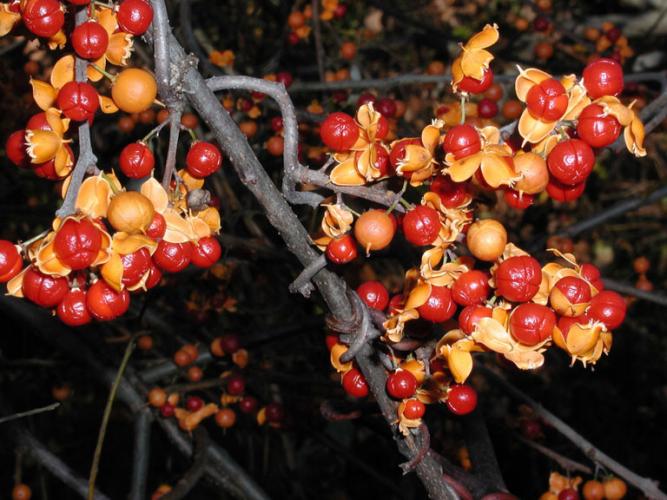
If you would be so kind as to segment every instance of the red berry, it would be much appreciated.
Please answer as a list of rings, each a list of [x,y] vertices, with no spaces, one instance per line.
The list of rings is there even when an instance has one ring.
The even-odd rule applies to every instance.
[[[560,119],[566,111],[568,106],[568,98],[564,86],[557,80],[553,78],[549,78],[531,87],[526,96],[526,103],[529,113],[535,118],[550,122]]]
[[[470,200],[471,196],[468,190],[466,183],[457,183],[451,180],[450,176],[441,176],[436,177],[431,183],[430,190],[438,194],[444,206],[448,208],[456,208],[461,206]]]
[[[453,154],[456,159],[461,159],[476,153],[481,150],[481,142],[479,133],[471,125],[456,125],[447,132],[444,138],[442,146],[445,152]]]
[[[152,221],[146,229],[146,235],[152,239],[157,240],[163,237],[166,231],[166,222],[163,216],[157,212],[155,212]]]
[[[547,31],[550,25],[550,23],[548,19],[542,16],[537,16],[533,22],[533,26],[536,31],[541,32]]]
[[[86,304],[87,293],[83,290],[73,289],[66,294],[56,309],[57,315],[61,321],[69,326],[80,326],[89,323],[92,319]]]
[[[175,273],[185,269],[190,263],[193,250],[193,246],[190,242],[180,243],[170,243],[163,240],[158,243],[157,248],[153,255],[153,260],[157,267],[164,272]]]
[[[282,131],[284,126],[283,124],[283,120],[281,116],[276,116],[271,119],[271,127],[273,131],[278,133]]]
[[[388,307],[388,312],[390,315],[394,315],[398,313],[402,309],[404,305],[404,298],[402,294],[397,294],[392,296],[389,302]]]
[[[117,15],[118,24],[121,30],[136,36],[142,35],[146,32],[152,21],[153,17],[153,10],[150,4],[147,0],[123,0],[118,8]]]
[[[564,184],[554,178],[550,178],[546,190],[549,196],[556,201],[563,202],[573,201],[579,198],[585,190],[586,185],[585,181],[572,186]]]
[[[185,405],[186,409],[191,412],[196,412],[204,406],[204,401],[201,397],[195,396],[189,396],[186,400]]]
[[[429,206],[419,205],[407,212],[403,220],[403,230],[406,240],[417,246],[424,246],[433,243],[437,238],[441,228],[441,224],[438,212]]]
[[[498,113],[498,106],[496,102],[488,98],[482,98],[478,103],[478,114],[481,118],[485,118],[490,119],[495,117]]]
[[[381,311],[385,309],[389,302],[389,297],[388,292],[384,285],[378,281],[368,281],[361,284],[356,290],[361,299],[367,306]]]
[[[239,350],[241,346],[239,337],[236,334],[231,333],[220,336],[220,344],[223,351],[227,354],[233,354]]]
[[[245,380],[243,376],[236,374],[234,374],[227,379],[226,388],[228,393],[232,395],[238,395],[242,394],[245,390]]]
[[[579,116],[576,130],[579,137],[589,145],[595,148],[601,148],[612,144],[620,135],[622,128],[620,124],[616,118],[610,114],[605,114],[604,110],[601,105],[591,104],[583,109]]]
[[[453,413],[457,415],[465,415],[474,411],[477,405],[477,392],[471,386],[464,384],[456,384],[451,386],[447,398],[447,408]]]
[[[118,292],[112,288],[103,280],[98,280],[87,291],[86,303],[88,310],[93,317],[100,321],[110,321],[122,315],[128,310],[130,302],[130,296],[126,289]]]
[[[26,130],[43,130],[48,131],[52,129],[47,120],[45,112],[41,112],[31,116],[26,125]]]
[[[351,396],[357,398],[365,398],[369,393],[368,385],[364,376],[357,368],[351,368],[342,376],[342,385],[345,391]]]
[[[553,330],[556,325],[556,314],[549,308],[540,304],[530,303],[520,304],[510,315],[509,329],[512,336],[521,343],[530,346],[535,345],[551,337]]]
[[[41,37],[50,37],[56,34],[64,25],[64,12],[62,6],[58,0],[27,0],[23,6],[21,14],[26,28],[34,34]]]
[[[454,283],[451,289],[452,298],[458,304],[462,306],[469,306],[481,303],[486,299],[489,291],[488,278],[487,273],[477,270],[471,270],[462,274]]]
[[[172,404],[167,402],[159,408],[160,414],[161,412],[162,417],[167,418],[174,416],[175,412],[175,406]]]
[[[0,240],[0,283],[7,282],[17,275],[21,270],[23,262],[20,254],[16,246],[12,242],[5,240]]]
[[[14,131],[7,139],[5,147],[5,153],[8,159],[17,167],[26,168],[30,166],[29,157],[28,157],[26,148],[25,129]]]
[[[140,248],[134,252],[120,256],[123,267],[122,283],[126,286],[131,287],[139,283],[144,276],[151,270],[153,264],[151,258],[150,251],[146,248]]]
[[[201,238],[193,247],[191,259],[192,264],[200,268],[209,268],[220,259],[222,252],[221,245],[215,237],[207,237]]]
[[[200,178],[206,177],[217,171],[220,167],[222,162],[222,156],[220,150],[214,145],[208,142],[198,141],[193,143],[188,152],[186,158],[186,169],[193,177]]]
[[[538,292],[542,279],[542,273],[540,264],[535,258],[528,256],[514,256],[503,261],[498,267],[495,272],[496,293],[501,296],[512,302],[526,302],[532,299],[534,295]]]
[[[71,38],[72,45],[77,55],[82,58],[92,60],[96,60],[102,57],[106,52],[109,42],[109,37],[107,31],[97,22],[91,20],[83,23],[78,26],[72,31]]]
[[[284,408],[282,404],[275,402],[273,402],[266,405],[265,410],[265,414],[266,418],[269,423],[279,424],[284,420],[285,416],[285,412]]]
[[[456,313],[456,304],[454,303],[450,289],[444,286],[431,286],[431,292],[429,297],[425,303],[417,308],[417,310],[421,318],[434,323],[440,323],[448,320]]]
[[[615,60],[606,58],[602,58],[589,63],[583,71],[583,84],[586,89],[588,94],[593,100],[606,95],[615,96],[621,93],[623,89],[624,81],[623,71],[621,65]]]
[[[408,419],[419,419],[424,415],[426,410],[426,406],[422,402],[417,399],[411,399],[405,402],[403,411],[403,415]]]
[[[575,316],[583,313],[591,299],[591,289],[589,283],[581,278],[573,276],[566,276],[557,281],[551,290],[549,298],[551,307],[560,315],[569,316]]]
[[[375,103],[377,99],[376,96],[369,92],[363,92],[359,97],[356,104],[356,107],[359,108],[364,105],[369,103],[370,102]]]
[[[414,395],[418,385],[417,380],[413,374],[406,370],[399,369],[389,375],[386,382],[386,388],[387,392],[392,398],[399,399],[403,399],[408,398]]]
[[[153,263],[149,272],[148,278],[145,283],[146,290],[153,288],[159,284],[162,278],[162,273]]]
[[[580,139],[568,139],[568,140],[558,143],[552,150],[547,157],[547,164],[550,174],[557,180],[566,185],[573,186],[586,180],[592,171],[595,163],[595,156],[590,146]]]
[[[276,73],[276,82],[281,83],[287,88],[289,88],[293,82],[293,77],[291,73],[287,71],[281,71]]]
[[[387,97],[376,100],[374,104],[374,109],[387,118],[392,118],[396,115],[397,109],[395,101],[390,98]]]
[[[598,291],[602,291],[604,288],[604,283],[602,282],[600,270],[594,265],[589,263],[585,263],[580,266],[580,274],[582,277],[584,279],[594,286]]]
[[[464,333],[468,335],[472,334],[479,322],[483,318],[492,318],[492,309],[488,307],[480,305],[471,305],[464,308],[461,312],[458,319],[459,326]]]
[[[580,496],[576,489],[571,488],[568,488],[561,490],[558,495],[557,500],[580,500]]]
[[[249,414],[254,413],[258,406],[258,402],[256,398],[249,395],[245,395],[239,402],[239,409],[242,413]]]
[[[99,97],[94,87],[88,83],[71,81],[67,83],[60,89],[57,99],[57,105],[62,111],[65,116],[75,121],[91,121],[99,106]]]
[[[389,154],[383,145],[376,143],[373,147],[372,154],[374,154],[375,158],[373,162],[373,167],[377,169],[380,173],[380,177],[386,177],[393,174],[390,164],[389,158]],[[355,154],[355,161],[358,161],[361,156],[366,152],[364,151],[356,151]]]
[[[332,262],[336,264],[345,264],[357,258],[358,255],[356,242],[350,234],[345,234],[331,240],[326,247],[326,257]]]
[[[627,307],[625,300],[616,292],[604,290],[598,293],[591,301],[590,306],[586,312],[586,316],[596,321],[602,322],[608,330],[613,330],[620,326],[623,322],[625,318]]]
[[[142,142],[131,143],[124,147],[119,158],[119,166],[124,175],[133,179],[140,179],[149,176],[155,165],[155,159],[153,154],[149,148]]]
[[[340,112],[333,112],[322,123],[320,129],[320,136],[323,143],[333,151],[346,151],[353,147],[357,140],[359,135],[359,128],[354,120],[350,115]]]
[[[98,227],[89,220],[84,218],[79,221],[73,219],[69,219],[64,222],[58,230],[53,241],[55,254],[60,261],[73,270],[81,270],[87,268],[97,259],[102,243],[102,234]]]
[[[37,268],[30,267],[23,276],[22,292],[27,299],[42,307],[50,308],[59,304],[69,289],[66,278],[42,274]]]
[[[534,202],[535,195],[525,193],[521,193],[515,190],[511,189],[505,189],[503,193],[503,197],[507,204],[511,207],[519,210],[523,210],[531,206]]]
[[[458,90],[464,92],[475,94],[479,94],[484,92],[493,84],[493,71],[489,68],[485,68],[484,72],[481,80],[466,76],[458,83]]]
[[[399,166],[399,164],[405,157],[405,150],[408,145],[417,145],[421,146],[421,139],[417,138],[408,138],[400,140],[394,144],[390,152],[389,158],[391,166],[395,169]]]

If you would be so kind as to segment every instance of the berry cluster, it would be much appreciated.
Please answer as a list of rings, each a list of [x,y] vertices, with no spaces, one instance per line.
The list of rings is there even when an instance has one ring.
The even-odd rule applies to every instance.
[[[107,321],[123,315],[129,308],[131,293],[150,289],[160,282],[162,274],[182,271],[191,263],[200,268],[208,268],[221,258],[221,247],[215,235],[220,229],[220,216],[204,187],[205,178],[218,170],[222,163],[222,154],[214,144],[195,140],[188,151],[184,169],[178,172],[177,179],[165,188],[153,177],[155,159],[147,141],[159,131],[158,126],[144,140],[127,145],[120,154],[119,169],[129,179],[144,179],[137,191],[127,191],[113,172],[100,172],[85,179],[76,193],[75,208],[69,215],[54,218],[51,229],[19,245],[0,241],[0,281],[7,282],[9,295],[24,297],[42,307],[53,309],[63,322],[72,326],[84,325],[92,320]],[[75,54],[64,55],[53,66],[49,82],[31,80],[34,100],[43,111],[30,118],[25,128],[10,135],[6,145],[7,156],[18,167],[31,169],[40,177],[63,181],[62,194],[64,198],[73,182],[70,175],[76,159],[65,136],[71,121],[92,123],[97,111],[139,113],[149,109],[155,101],[157,86],[153,75],[142,68],[126,68],[115,76],[106,73],[107,64],[128,66],[134,36],[142,35],[149,27],[153,17],[152,8],[147,0],[123,0],[117,6],[70,0],[73,5],[84,5],[89,19],[75,26],[68,39],[77,57],[87,61],[87,81],[96,82],[107,76],[111,81],[111,97],[100,95],[90,82],[75,80]],[[10,4],[9,11],[17,13],[13,25],[21,21],[35,35],[48,38],[52,48],[63,47],[68,40],[64,32],[65,8],[58,0],[29,0]]]
[[[579,500],[583,497],[584,500],[620,500],[625,497],[627,490],[627,484],[621,479],[611,475],[605,478],[601,481],[594,479],[587,480],[583,485],[580,496],[579,487],[584,480],[579,476],[571,477],[562,475],[557,472],[551,472],[549,479],[549,490],[540,496],[540,500]]]
[[[424,341],[430,334],[423,323],[439,324],[446,333],[439,341],[429,367],[409,352],[389,376],[388,395],[403,401],[398,414],[401,430],[419,426],[422,403],[445,402],[454,413],[471,412],[477,400],[473,388],[463,385],[473,369],[473,352],[494,351],[521,369],[536,369],[544,364],[543,352],[552,342],[585,365],[595,363],[611,349],[612,331],[622,324],[626,311],[626,301],[613,291],[605,291],[598,268],[590,264],[578,264],[573,255],[553,250],[559,260],[542,265],[533,257],[510,242],[505,227],[495,219],[474,219],[474,199],[480,191],[502,190],[509,205],[524,209],[543,191],[557,201],[572,201],[581,195],[595,162],[594,149],[612,145],[623,131],[628,150],[643,157],[643,126],[634,111],[615,98],[623,89],[623,73],[616,61],[601,59],[588,64],[580,81],[573,74],[558,80],[537,69],[521,70],[515,84],[518,99],[526,104],[516,127],[518,135],[504,141],[499,129],[490,125],[479,129],[463,122],[441,133],[446,124],[440,119],[425,127],[418,138],[396,139],[388,145],[383,142],[388,132],[387,118],[369,101],[361,104],[354,118],[342,112],[331,113],[322,124],[319,134],[332,153],[331,183],[342,186],[360,186],[390,177],[404,178],[404,188],[428,186],[416,207],[400,198],[407,212],[398,215],[392,210],[371,209],[357,215],[340,201],[326,206],[320,233],[314,241],[332,264],[346,264],[358,258],[359,245],[368,254],[386,249],[400,230],[408,243],[423,249],[420,265],[405,272],[403,292],[391,298],[382,283],[365,283],[356,291],[368,306],[386,313],[383,340],[390,346],[403,346],[406,339]],[[491,55],[486,49],[499,38],[496,26],[488,25],[464,45],[462,55],[452,63],[452,87],[465,102],[471,94],[487,91],[492,84]],[[362,375],[353,364],[339,361],[347,347],[337,342],[331,346],[331,364],[343,374],[342,383],[349,394],[359,397],[369,392]]]

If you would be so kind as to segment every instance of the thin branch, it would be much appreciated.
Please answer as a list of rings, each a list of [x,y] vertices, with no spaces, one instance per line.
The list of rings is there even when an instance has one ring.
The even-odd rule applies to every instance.
[[[479,407],[473,413],[463,418],[463,426],[465,443],[469,451],[474,473],[478,476],[484,477],[497,491],[507,491],[500,469],[484,418]]]
[[[536,450],[545,456],[553,460],[565,471],[570,472],[578,471],[589,475],[593,475],[593,472],[590,467],[575,461],[540,444],[522,437],[516,436],[519,440],[528,446]]]
[[[649,478],[642,477],[627,468],[604,453],[578,433],[567,424],[530,397],[505,378],[486,366],[479,365],[479,369],[490,379],[491,379],[512,396],[530,406],[538,416],[583,451],[589,459],[602,465],[644,493],[647,497],[657,500],[667,500],[667,495],[660,490],[657,481]]]
[[[60,402],[56,402],[49,405],[10,415],[0,418],[0,424],[7,422],[38,414],[52,411],[56,409],[60,406]]]
[[[179,135],[180,133],[180,121],[182,112],[181,110],[182,106],[178,105],[172,105],[169,110],[169,138],[167,156],[162,181],[162,187],[166,190],[168,190],[175,169]]]
[[[134,445],[132,475],[129,500],[142,500],[146,498],[146,485],[148,473],[150,454],[151,424],[152,423],[151,412],[146,408],[137,415],[134,426]]]
[[[176,484],[172,491],[162,497],[163,500],[179,500],[183,498],[194,488],[205,472],[208,445],[209,441],[208,434],[202,426],[198,426],[193,433],[193,444],[192,465],[183,476]]]
[[[96,167],[97,159],[92,148],[90,125],[87,119],[78,126],[79,155],[70,177],[70,181],[62,206],[55,212],[58,217],[63,218],[75,213],[76,200],[85,174]],[[87,73],[88,61],[77,56],[75,58],[75,80],[78,82],[87,82]],[[74,23],[78,26],[88,20],[87,7],[82,7],[76,14]]]
[[[115,378],[110,390],[99,431],[98,438],[91,466],[88,490],[88,500],[93,500],[94,496],[95,486],[105,435],[114,401],[125,370],[135,346],[135,336],[129,340]]]
[[[653,291],[640,290],[632,285],[623,283],[609,279],[603,279],[604,284],[606,289],[613,290],[617,292],[644,300],[667,307],[667,294]]]
[[[12,434],[30,456],[39,463],[55,477],[60,480],[84,499],[88,497],[88,485],[86,480],[77,476],[72,469],[59,458],[48,450],[44,444],[27,431],[23,429],[19,429]],[[94,500],[109,500],[109,498],[98,490],[94,492]]]

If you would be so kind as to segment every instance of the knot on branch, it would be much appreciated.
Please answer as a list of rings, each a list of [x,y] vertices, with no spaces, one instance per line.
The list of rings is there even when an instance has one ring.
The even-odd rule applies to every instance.
[[[351,361],[367,343],[381,335],[379,330],[374,325],[368,308],[355,291],[346,288],[346,293],[349,299],[352,309],[352,316],[348,319],[343,319],[328,315],[325,320],[327,327],[333,331],[344,334],[340,336],[341,341],[349,345],[349,349],[341,356],[341,361],[346,362]]]

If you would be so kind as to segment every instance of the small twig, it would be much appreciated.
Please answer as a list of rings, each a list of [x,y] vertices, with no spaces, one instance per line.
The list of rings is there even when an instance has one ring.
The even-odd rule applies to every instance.
[[[430,434],[427,426],[422,422],[419,427],[421,437],[421,441],[418,449],[412,451],[416,453],[409,461],[399,464],[399,466],[402,470],[404,475],[414,470],[423,460],[430,450]],[[412,440],[408,440],[408,444],[415,442]]]
[[[181,111],[180,106],[175,106],[170,108],[169,113],[169,139],[167,155],[162,181],[162,187],[166,190],[168,190],[175,169],[177,149],[178,149],[178,142],[180,131],[180,127]]]
[[[22,412],[17,413],[0,418],[0,424],[7,422],[38,414],[55,410],[57,408],[61,405],[58,401],[49,405]]]
[[[123,379],[123,375],[135,346],[136,335],[128,343],[126,348],[117,373],[111,388],[105,408],[102,421],[100,427],[96,446],[90,471],[88,491],[88,500],[94,500],[95,484],[98,472],[101,455],[105,436],[114,401],[119,387]]]
[[[335,408],[333,403],[329,400],[324,400],[320,405],[320,412],[325,419],[331,422],[350,420],[358,419],[362,414],[361,410],[357,408],[353,410],[345,412],[340,411]]]
[[[516,436],[520,441],[538,451],[547,457],[553,460],[564,470],[569,472],[578,471],[589,475],[594,474],[591,468],[562,455],[538,443],[524,438],[520,436]]]
[[[632,285],[623,283],[609,279],[602,279],[606,288],[627,295],[633,296],[638,298],[644,300],[667,307],[667,294],[656,291],[647,291],[638,289]]]
[[[327,258],[323,253],[315,260],[305,267],[304,267],[302,271],[297,277],[289,286],[289,291],[292,293],[299,293],[308,299],[315,288],[311,280],[323,269],[327,266]]]

